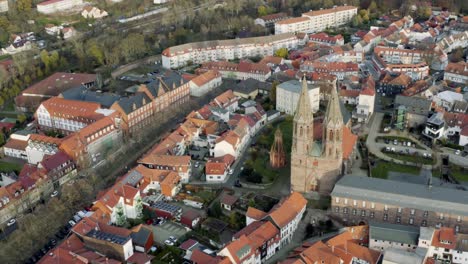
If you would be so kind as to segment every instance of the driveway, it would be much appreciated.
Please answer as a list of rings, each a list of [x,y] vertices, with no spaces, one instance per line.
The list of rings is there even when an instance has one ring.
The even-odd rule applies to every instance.
[[[182,236],[186,234],[188,232],[185,227],[184,227],[180,224],[171,221],[167,221],[167,222],[160,226],[151,226],[153,229],[154,238],[154,242],[155,242],[160,245],[164,245],[164,241],[170,237],[168,236],[173,236],[177,238],[178,239]]]

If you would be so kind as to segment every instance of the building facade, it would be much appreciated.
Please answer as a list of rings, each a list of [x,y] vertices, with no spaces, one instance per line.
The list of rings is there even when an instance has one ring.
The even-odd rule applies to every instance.
[[[48,0],[37,4],[37,10],[39,13],[48,14],[59,12],[69,11],[70,10],[75,8],[80,5],[83,5],[83,0]]]
[[[351,21],[352,17],[357,14],[357,7],[351,6],[335,6],[335,7],[328,9],[319,10],[303,13],[301,17],[292,18],[280,21],[275,23],[275,34],[292,33],[296,33],[301,32],[308,33],[319,32],[331,27],[337,27],[345,24]]]
[[[297,47],[299,41],[293,33],[282,34],[269,36],[228,40],[222,40],[199,42],[185,44],[168,48],[162,52],[162,64],[164,68],[179,68],[191,63],[201,64],[210,61],[215,61],[240,59],[257,56],[262,56],[273,55],[275,51],[281,48],[285,48],[292,49]]]
[[[296,112],[300,96],[301,90],[301,82],[297,80],[291,80],[278,85],[276,91],[276,110],[283,112],[290,115],[294,115]],[[317,112],[319,110],[320,98],[320,87],[313,87],[307,83],[308,89],[308,97],[310,100],[310,105],[313,112]]]
[[[430,186],[358,176],[347,175],[338,181],[331,195],[332,199],[331,204],[333,214],[338,217],[345,223],[350,225],[362,223],[367,223],[371,221],[396,224],[429,227],[451,227],[460,232],[468,232],[468,205],[465,203],[468,198],[468,194],[464,191],[435,186]]]

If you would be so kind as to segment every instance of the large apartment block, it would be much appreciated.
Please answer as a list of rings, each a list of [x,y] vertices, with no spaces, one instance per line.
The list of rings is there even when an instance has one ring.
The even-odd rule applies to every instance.
[[[285,48],[292,49],[297,47],[299,40],[294,34],[290,33],[269,36],[238,39],[208,41],[191,43],[175,46],[165,49],[162,53],[162,64],[164,68],[177,68],[185,66],[191,63],[201,64],[209,61],[226,60],[241,59],[258,56],[263,56],[273,55],[275,51],[281,48]]]
[[[37,9],[39,13],[48,14],[59,12],[65,12],[70,10],[71,9],[75,8],[80,5],[83,5],[83,0],[48,0],[50,1],[45,1],[38,4],[37,5]]]
[[[349,225],[367,223],[370,221],[408,225],[434,227],[449,227],[454,228],[456,232],[468,232],[468,193],[464,191],[436,186],[417,184],[373,178],[349,175],[344,177],[338,181],[331,195],[332,199],[332,213]]]
[[[357,14],[357,7],[351,6],[338,6],[328,9],[324,9],[303,13],[301,17],[292,18],[284,20],[279,21],[275,23],[275,34],[292,33],[302,32],[307,33],[319,32],[324,30],[327,28],[340,26],[347,23],[351,21],[352,17]]]

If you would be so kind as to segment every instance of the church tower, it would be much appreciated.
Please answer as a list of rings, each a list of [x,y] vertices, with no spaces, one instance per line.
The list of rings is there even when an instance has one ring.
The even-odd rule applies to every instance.
[[[343,126],[344,126],[342,114],[340,104],[340,100],[338,96],[336,84],[336,78],[334,84],[331,90],[331,93],[324,121],[324,128],[322,138],[325,145],[323,156],[329,159],[342,160],[343,155],[342,148]]]
[[[313,125],[314,120],[309,95],[308,85],[305,76],[304,76],[300,95],[296,111],[293,122],[293,133],[291,157],[291,187],[292,191],[305,192],[309,191],[309,179],[311,178],[312,168],[309,157],[314,142],[313,137],[314,132]]]

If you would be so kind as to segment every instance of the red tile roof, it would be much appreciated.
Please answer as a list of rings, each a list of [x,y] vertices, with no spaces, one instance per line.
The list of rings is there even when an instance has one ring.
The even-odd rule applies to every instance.
[[[70,73],[58,72],[53,74],[45,79],[30,86],[26,89],[22,91],[22,95],[32,94],[36,95],[57,96],[64,91],[77,86],[88,83],[94,82],[96,79],[96,74]]]
[[[287,197],[278,204],[270,211],[269,215],[275,223],[275,224],[281,228],[285,226],[295,218],[300,212],[300,211],[304,209],[307,203],[307,201],[301,194],[297,192],[293,192]]]
[[[28,141],[21,140],[15,139],[10,138],[7,143],[2,147],[7,148],[18,150],[25,151],[26,148],[28,144]]]

